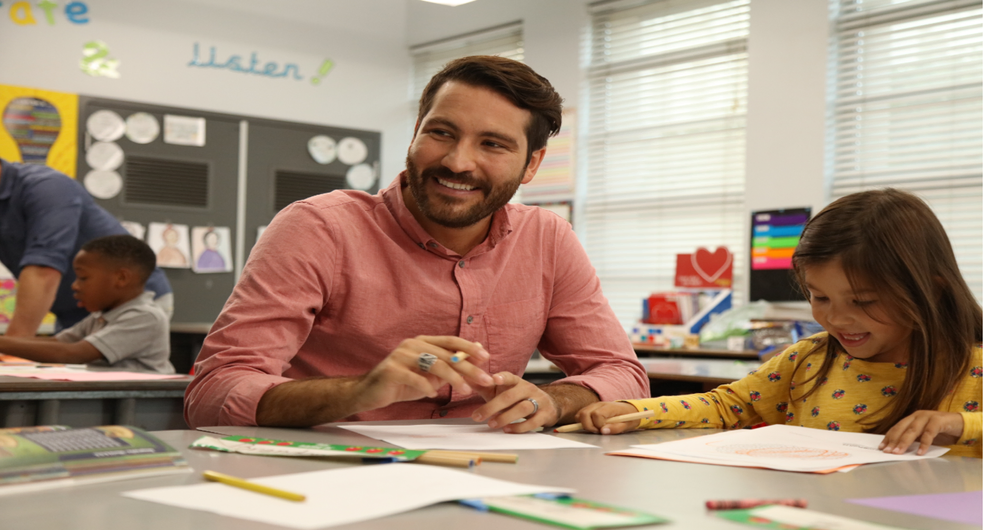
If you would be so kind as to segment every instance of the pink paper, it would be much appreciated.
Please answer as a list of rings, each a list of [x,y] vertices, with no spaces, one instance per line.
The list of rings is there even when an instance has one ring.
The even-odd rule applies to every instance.
[[[984,498],[981,491],[972,491],[968,492],[930,494],[847,499],[847,502],[894,511],[973,525],[981,526],[984,519],[982,512],[984,505]]]
[[[54,372],[22,373],[6,373],[2,375],[57,381],[121,381],[144,380],[162,380],[187,378],[187,376],[179,374],[171,375],[128,372],[85,372],[81,371],[77,372]]]

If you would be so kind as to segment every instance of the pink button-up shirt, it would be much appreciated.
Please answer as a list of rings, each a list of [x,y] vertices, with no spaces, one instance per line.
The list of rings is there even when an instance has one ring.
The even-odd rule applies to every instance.
[[[492,358],[482,368],[491,374],[506,371],[521,375],[536,348],[568,375],[558,382],[587,386],[605,400],[649,397],[648,379],[626,335],[602,293],[599,280],[567,221],[537,207],[509,204],[494,214],[487,238],[463,257],[437,243],[416,221],[404,203],[400,185],[403,176],[375,195],[352,191],[337,191],[293,203],[278,214],[251,252],[241,278],[206,339],[195,366],[195,378],[186,391],[185,418],[190,426],[221,425],[254,425],[258,400],[272,387],[291,380],[318,376],[339,377],[364,375],[404,340],[418,335],[449,335],[483,343]],[[398,403],[345,418],[349,420],[423,419],[437,417],[467,417],[484,402],[477,394],[461,395],[446,385],[437,398]]]

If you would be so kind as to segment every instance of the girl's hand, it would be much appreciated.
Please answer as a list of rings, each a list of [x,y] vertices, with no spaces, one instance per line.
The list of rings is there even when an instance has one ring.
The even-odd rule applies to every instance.
[[[632,404],[621,402],[597,402],[586,406],[576,413],[575,417],[585,430],[592,433],[609,434],[618,434],[636,429],[640,425],[640,420],[610,424],[606,424],[607,419],[621,415],[634,413],[638,411]]]
[[[963,417],[958,413],[924,410],[920,410],[904,418],[889,430],[880,444],[879,449],[886,453],[903,454],[910,445],[917,440],[920,444],[916,454],[921,456],[925,454],[930,445],[952,445],[959,439],[963,432]]]

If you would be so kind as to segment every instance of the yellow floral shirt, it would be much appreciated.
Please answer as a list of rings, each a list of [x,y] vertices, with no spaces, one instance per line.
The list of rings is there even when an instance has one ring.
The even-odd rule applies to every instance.
[[[805,381],[823,360],[822,352],[809,356],[805,355],[827,334],[821,333],[793,345],[739,381],[721,386],[707,393],[661,397],[627,401],[640,410],[655,410],[658,414],[641,424],[640,428],[722,428],[735,429],[759,423],[794,425],[820,429],[862,432],[863,428],[859,421],[890,405],[904,381],[907,365],[901,364],[868,362],[841,352],[825,379],[819,382],[822,388],[804,399],[790,400],[790,390],[795,389],[794,370],[799,381]],[[980,347],[975,347],[970,368],[938,410],[960,413],[965,421],[963,434],[947,455],[982,457],[982,415],[980,405],[982,398],[982,352]]]

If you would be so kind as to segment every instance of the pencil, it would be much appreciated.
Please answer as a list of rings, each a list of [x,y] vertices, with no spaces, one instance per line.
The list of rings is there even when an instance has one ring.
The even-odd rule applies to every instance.
[[[459,351],[452,355],[451,360],[454,364],[455,363],[465,360],[470,356],[468,354],[462,351]]]
[[[413,460],[417,463],[452,466],[453,467],[465,467],[469,468],[479,465],[482,460],[481,458],[459,454],[434,454],[431,450]]]
[[[655,411],[649,410],[612,417],[606,420],[606,424],[625,422],[647,418],[653,415]],[[559,427],[553,431],[557,433],[573,432],[583,429],[583,426],[580,422]]]
[[[775,499],[771,500],[755,499],[742,499],[738,500],[710,500],[705,503],[707,509],[712,510],[721,510],[746,509],[764,505],[782,505],[803,508],[807,508],[807,501],[804,499]]]
[[[218,482],[231,486],[284,499],[297,502],[303,502],[307,498],[303,495],[261,485],[239,478],[212,471],[206,471],[202,474],[206,480]]]
[[[478,458],[484,462],[511,463],[516,463],[518,460],[518,454],[497,453],[479,452],[454,451],[436,450],[427,451],[427,454],[442,455],[449,455],[462,456],[474,458]]]

